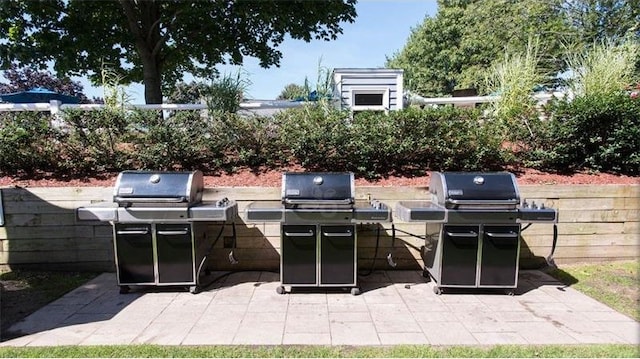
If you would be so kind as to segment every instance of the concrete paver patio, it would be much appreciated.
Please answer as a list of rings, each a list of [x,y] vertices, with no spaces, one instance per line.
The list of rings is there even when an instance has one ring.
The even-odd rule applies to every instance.
[[[169,345],[261,344],[266,345],[294,344],[359,345],[428,344],[434,345],[555,344],[620,343],[640,344],[640,323],[573,289],[565,286],[540,271],[521,271],[516,295],[509,296],[497,291],[460,291],[436,296],[432,290],[433,284],[423,278],[420,271],[379,271],[360,279],[362,294],[358,296],[339,290],[300,290],[282,296],[276,293],[279,282],[278,274],[268,272],[240,272],[231,274],[198,294],[163,289],[134,291],[128,294],[119,294],[114,273],[105,273],[39,310],[9,329],[25,335],[0,343],[0,346],[93,345],[147,343]]]

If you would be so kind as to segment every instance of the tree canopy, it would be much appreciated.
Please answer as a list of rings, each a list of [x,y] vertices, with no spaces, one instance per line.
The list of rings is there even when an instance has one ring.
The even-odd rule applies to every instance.
[[[640,33],[639,0],[438,0],[438,14],[433,17],[427,17],[421,26],[414,28],[404,48],[387,59],[387,67],[404,68],[406,88],[424,95],[434,96],[451,93],[456,88],[481,87],[487,70],[497,61],[501,61],[507,53],[524,52],[530,39],[538,39],[541,70],[551,78],[566,67],[564,54],[571,51],[582,50],[602,39],[621,38],[630,34],[638,38]]]
[[[283,55],[277,48],[287,36],[309,42],[313,39],[330,41],[342,33],[341,23],[355,21],[355,0],[330,0],[316,1],[294,0],[283,1],[273,0],[216,0],[187,2],[177,1],[160,1],[120,0],[98,1],[66,0],[36,1],[5,0],[0,3],[0,68],[6,68],[13,64],[45,67],[51,64],[58,75],[87,75],[95,83],[99,83],[101,70],[105,65],[119,72],[126,81],[145,83],[145,103],[162,103],[162,92],[169,90],[188,73],[194,76],[207,78],[216,73],[215,65],[227,63],[240,65],[246,56],[258,58],[262,67],[278,66]]]

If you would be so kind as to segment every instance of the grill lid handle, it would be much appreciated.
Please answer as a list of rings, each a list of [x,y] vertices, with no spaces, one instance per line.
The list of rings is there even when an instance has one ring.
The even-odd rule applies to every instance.
[[[113,199],[117,202],[121,202],[150,203],[179,203],[186,202],[187,198],[183,196],[167,198],[159,197],[161,198],[155,197],[125,197],[117,196]]]

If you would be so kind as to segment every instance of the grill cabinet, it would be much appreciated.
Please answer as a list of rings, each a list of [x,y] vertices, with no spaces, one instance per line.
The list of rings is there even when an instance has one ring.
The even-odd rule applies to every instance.
[[[118,284],[123,292],[129,291],[130,286],[187,286],[193,294],[201,288],[199,278],[205,266],[211,243],[207,235],[208,228],[212,226],[224,226],[227,220],[233,221],[237,213],[237,204],[225,198],[212,202],[201,202],[204,189],[202,171],[180,172],[122,171],[118,176],[114,187],[113,202],[94,206],[81,207],[77,209],[77,217],[81,220],[91,220],[108,221],[113,224],[115,261]]]
[[[421,254],[424,264],[424,275],[432,278],[436,284],[434,291],[439,295],[443,288],[505,288],[510,294],[517,287],[520,247],[521,223],[543,222],[556,223],[557,215],[555,210],[536,205],[520,204],[520,196],[515,176],[509,172],[481,173],[433,172],[429,186],[430,200],[400,201],[396,207],[396,215],[403,222],[427,222],[427,233]]]
[[[247,222],[280,222],[281,241],[280,272],[281,285],[276,290],[281,294],[285,293],[285,287],[352,287],[351,293],[355,295],[359,294],[357,279],[357,223],[377,223],[391,221],[391,210],[385,205],[377,201],[355,201],[354,174],[349,172],[287,172],[282,174],[282,184],[281,201],[251,202],[245,210]]]

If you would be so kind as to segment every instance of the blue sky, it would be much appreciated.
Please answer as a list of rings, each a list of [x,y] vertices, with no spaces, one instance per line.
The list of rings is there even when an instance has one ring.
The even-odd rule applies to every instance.
[[[343,25],[343,33],[337,40],[328,42],[320,41],[305,42],[301,40],[286,39],[279,48],[283,55],[280,68],[273,67],[268,69],[260,68],[256,59],[246,58],[243,67],[219,66],[218,68],[222,74],[236,75],[240,69],[241,77],[250,82],[246,92],[247,97],[255,99],[275,99],[286,85],[292,83],[303,84],[306,76],[313,86],[317,81],[319,65],[327,69],[350,67],[384,67],[386,58],[401,50],[407,41],[412,29],[420,25],[427,16],[435,16],[437,9],[437,0],[360,0],[356,5],[357,17],[354,23]],[[127,92],[132,98],[131,104],[144,104],[144,88],[136,83],[128,88]],[[96,96],[103,97],[102,89],[90,87],[86,81],[81,81],[89,98]]]

